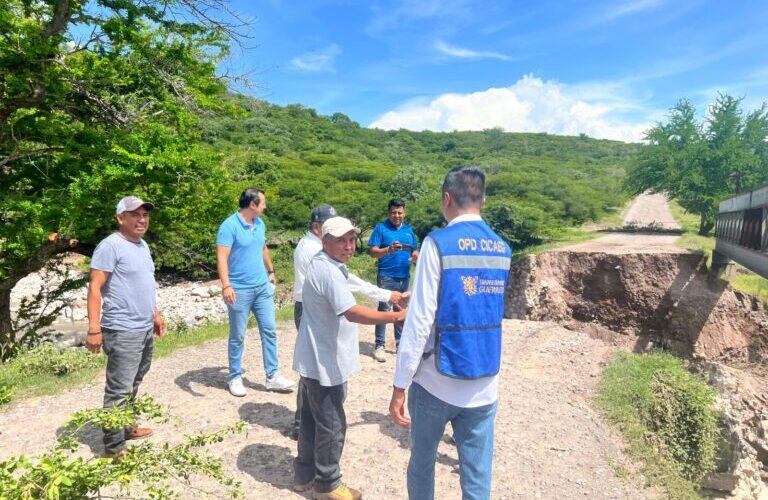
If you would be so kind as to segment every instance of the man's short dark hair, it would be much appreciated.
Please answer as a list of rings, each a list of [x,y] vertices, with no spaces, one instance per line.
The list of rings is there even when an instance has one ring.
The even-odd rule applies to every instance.
[[[394,198],[389,201],[388,206],[388,211],[392,209],[394,207],[401,208],[405,208],[405,201],[402,199],[398,198]]]
[[[239,203],[239,207],[242,209],[248,208],[250,206],[251,202],[255,202],[258,207],[260,200],[260,195],[264,192],[256,188],[248,188],[243,191],[240,196]]]
[[[449,193],[459,208],[477,207],[481,206],[485,195],[485,174],[481,168],[476,166],[458,166],[450,170],[445,177],[441,191]]]

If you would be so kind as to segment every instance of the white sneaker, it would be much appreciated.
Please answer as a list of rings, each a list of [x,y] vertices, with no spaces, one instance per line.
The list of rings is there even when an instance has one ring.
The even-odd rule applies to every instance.
[[[373,355],[373,357],[376,361],[381,362],[385,362],[386,360],[385,348],[381,346],[375,348]]]
[[[283,376],[279,372],[275,372],[272,376],[266,378],[265,386],[268,391],[283,392],[292,392],[295,382]]]
[[[243,384],[242,377],[237,377],[237,378],[230,380],[228,384],[229,390],[232,395],[238,397],[244,397],[246,394],[246,390]]]

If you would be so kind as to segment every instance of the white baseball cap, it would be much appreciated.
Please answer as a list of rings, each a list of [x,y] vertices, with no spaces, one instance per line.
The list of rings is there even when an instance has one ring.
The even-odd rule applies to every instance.
[[[154,209],[154,205],[150,202],[146,202],[135,196],[128,196],[121,199],[118,203],[116,207],[116,214],[121,214],[126,211],[130,212],[136,210],[141,207],[144,207],[147,211]]]
[[[322,235],[324,236],[328,234],[338,238],[353,230],[356,234],[360,234],[360,229],[354,226],[349,219],[342,217],[332,217],[325,221],[322,226]]]

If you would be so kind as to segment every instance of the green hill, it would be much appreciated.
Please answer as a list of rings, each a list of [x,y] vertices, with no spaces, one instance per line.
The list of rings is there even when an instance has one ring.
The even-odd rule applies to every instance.
[[[266,190],[268,198],[267,220],[271,230],[304,229],[311,207],[319,203],[329,203],[364,228],[370,228],[384,216],[389,197],[402,197],[408,201],[408,219],[421,237],[442,223],[439,211],[439,187],[446,169],[462,163],[483,166],[488,174],[486,215],[497,231],[517,248],[541,243],[555,237],[566,228],[600,218],[624,204],[627,195],[620,190],[625,167],[641,146],[613,141],[528,133],[506,133],[499,129],[451,133],[391,131],[364,128],[341,113],[326,117],[300,105],[279,106],[243,96],[230,96],[244,112],[237,115],[203,119],[202,139],[221,155],[232,175],[230,181],[243,186],[254,185]]]

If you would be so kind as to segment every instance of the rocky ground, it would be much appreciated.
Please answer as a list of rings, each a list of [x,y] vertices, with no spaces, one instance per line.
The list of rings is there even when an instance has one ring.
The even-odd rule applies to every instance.
[[[600,370],[619,346],[549,323],[507,320],[504,326],[504,354],[496,429],[493,493],[494,499],[571,498],[604,499],[636,499],[653,497],[653,492],[645,489],[639,480],[621,480],[616,473],[633,467],[623,453],[621,442],[593,408],[592,399]],[[141,389],[171,409],[172,421],[157,427],[154,442],[177,441],[186,433],[215,430],[242,418],[248,423],[248,432],[230,437],[210,450],[223,458],[228,467],[242,483],[248,498],[303,498],[290,490],[295,443],[283,434],[292,421],[296,395],[268,393],[264,390],[262,364],[257,333],[249,332],[245,363],[248,396],[234,399],[226,390],[226,341],[181,350],[155,363]],[[407,432],[393,425],[387,413],[395,354],[382,364],[371,359],[373,327],[362,327],[361,332],[362,372],[351,380],[346,406],[349,428],[342,464],[344,480],[363,489],[367,499],[405,499],[405,473],[408,457],[409,438]],[[99,379],[95,384],[54,396],[23,400],[0,414],[0,457],[21,453],[33,454],[49,445],[69,415],[78,409],[100,406],[104,383]],[[438,450],[436,499],[459,499],[456,448],[443,442]],[[289,369],[295,333],[291,323],[279,324],[279,352],[284,373],[295,376]],[[85,453],[101,454],[100,431],[85,433]]]

